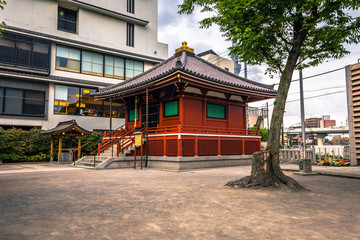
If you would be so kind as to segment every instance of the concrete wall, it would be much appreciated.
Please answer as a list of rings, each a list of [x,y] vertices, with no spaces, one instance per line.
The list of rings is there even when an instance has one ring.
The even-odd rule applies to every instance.
[[[66,3],[50,0],[10,0],[7,4],[3,12],[4,20],[7,25],[37,32],[70,39],[78,41],[100,45],[104,47],[119,49],[132,53],[142,54],[147,56],[166,59],[168,50],[166,44],[159,43],[157,40],[157,20],[158,16],[157,7],[157,0],[141,0],[135,1],[135,14],[126,13],[126,1],[108,0],[85,0],[82,2],[87,2],[113,11],[145,20],[149,22],[146,26],[135,25],[135,42],[134,47],[126,46],[126,22],[119,19],[101,14]],[[57,29],[57,17],[59,5],[74,10],[78,10],[78,25],[76,34],[63,31]]]
[[[227,68],[228,70],[229,68],[229,72],[234,73],[234,63],[232,60],[218,56],[219,55],[210,54],[208,54],[201,57],[202,58],[207,61],[223,69]]]
[[[109,0],[81,0],[83,2],[118,13],[144,20],[149,22],[144,26],[139,24],[135,24],[134,42],[134,47],[126,46],[126,30],[127,22],[119,17],[106,13],[102,14],[95,10],[90,10],[79,6],[78,3],[66,0],[10,0],[5,7],[4,11],[1,11],[2,19],[9,27],[20,29],[19,33],[33,35],[25,31],[35,32],[34,35],[44,35],[49,36],[52,41],[50,67],[50,75],[67,78],[71,78],[93,82],[95,87],[98,83],[118,84],[123,80],[58,70],[55,69],[56,51],[56,45],[61,44],[81,49],[94,51],[144,61],[144,72],[156,65],[159,62],[148,58],[167,59],[168,49],[167,44],[159,43],[157,39],[158,18],[157,5],[157,0],[135,0],[135,14],[127,13],[127,1]],[[46,94],[47,92],[46,118],[34,118],[14,116],[0,116],[0,125],[19,126],[39,126],[45,129],[52,128],[60,121],[74,119],[83,127],[89,130],[98,129],[109,129],[109,118],[85,116],[63,115],[53,113],[54,105],[54,83],[47,82]],[[77,33],[71,33],[57,29],[58,6],[77,11]],[[120,126],[124,123],[124,119],[113,119],[113,127],[115,128]],[[15,88],[22,88],[24,84],[18,84]],[[31,79],[26,81],[33,82]],[[78,86],[75,82],[73,85]],[[64,85],[68,85],[64,81]]]

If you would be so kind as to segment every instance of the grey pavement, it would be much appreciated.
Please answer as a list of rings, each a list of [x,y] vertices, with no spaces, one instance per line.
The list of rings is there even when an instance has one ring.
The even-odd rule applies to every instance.
[[[312,166],[312,171],[315,173],[322,175],[332,176],[337,177],[343,177],[360,179],[360,166],[348,166],[344,167],[324,166]],[[299,171],[299,165],[297,164],[281,164],[281,168],[284,170],[293,171]]]
[[[2,163],[0,173],[0,239],[142,239],[360,239],[360,179],[336,178],[322,175],[308,176],[294,175],[292,171],[285,171],[311,192],[295,192],[271,189],[235,189],[223,187],[225,183],[250,174],[251,166],[205,169],[183,172],[172,172],[147,169],[142,170],[126,169],[95,170],[73,168],[61,165],[42,165],[22,166],[12,172],[10,168],[18,168]]]

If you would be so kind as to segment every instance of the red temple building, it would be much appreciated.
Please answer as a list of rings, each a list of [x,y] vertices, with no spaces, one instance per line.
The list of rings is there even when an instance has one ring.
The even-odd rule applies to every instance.
[[[99,161],[98,167],[118,167],[128,164],[134,164],[134,154],[138,156],[142,153],[140,148],[134,152],[134,132],[141,131],[148,142],[142,150],[144,157],[146,156],[148,167],[164,168],[177,170],[193,168],[228,166],[247,164],[251,163],[251,153],[261,150],[261,139],[258,131],[248,130],[246,123],[246,104],[252,102],[273,98],[277,95],[272,86],[262,84],[237,76],[206,61],[196,56],[193,50],[183,42],[183,46],[179,48],[173,56],[151,69],[127,81],[102,89],[93,95],[98,99],[109,99],[113,102],[122,103],[125,107],[125,125],[120,129],[105,133],[105,137],[99,147],[99,158],[106,159],[106,163]]]

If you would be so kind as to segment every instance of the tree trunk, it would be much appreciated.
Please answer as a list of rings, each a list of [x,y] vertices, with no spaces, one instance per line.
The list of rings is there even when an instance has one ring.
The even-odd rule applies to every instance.
[[[272,115],[268,141],[266,151],[253,153],[252,168],[251,176],[250,176],[234,181],[226,183],[227,186],[252,187],[256,186],[269,187],[278,187],[281,185],[286,185],[292,189],[300,190],[305,189],[293,179],[283,174],[283,173],[280,167],[279,158],[280,137],[281,127],[287,97],[294,69],[295,69],[297,61],[299,57],[300,48],[300,44],[293,48],[289,55],[287,62],[281,76],[278,92],[274,103],[274,107]]]

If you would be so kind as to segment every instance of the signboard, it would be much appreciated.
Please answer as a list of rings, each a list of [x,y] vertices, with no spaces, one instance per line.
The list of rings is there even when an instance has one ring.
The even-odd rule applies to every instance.
[[[135,147],[140,147],[142,144],[142,132],[135,132]]]

